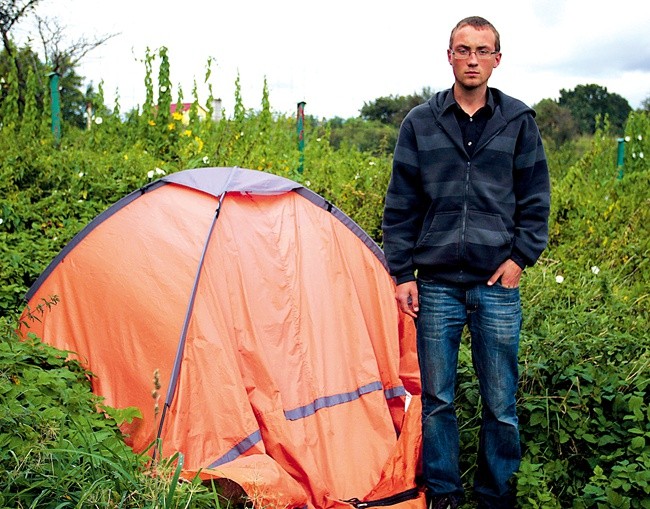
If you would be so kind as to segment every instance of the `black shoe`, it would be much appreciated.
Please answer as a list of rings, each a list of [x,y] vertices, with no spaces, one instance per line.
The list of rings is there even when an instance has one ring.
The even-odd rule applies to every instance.
[[[442,496],[432,496],[427,509],[458,509],[458,502],[456,498],[447,494]]]

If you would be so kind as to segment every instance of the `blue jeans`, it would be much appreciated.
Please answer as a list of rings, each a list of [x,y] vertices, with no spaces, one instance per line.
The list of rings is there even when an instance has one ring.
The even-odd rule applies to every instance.
[[[423,472],[425,482],[431,494],[450,494],[459,495],[463,493],[459,465],[459,435],[454,404],[458,356],[463,328],[467,324],[471,337],[472,362],[477,375],[482,404],[482,417],[477,465],[474,486],[475,493],[492,507],[510,507],[512,498],[509,481],[519,467],[521,454],[516,407],[516,394],[518,382],[518,352],[521,323],[521,310],[519,290],[504,288],[498,283],[493,286],[482,284],[466,289],[457,286],[419,281],[419,311],[417,321],[417,343],[422,382]]]

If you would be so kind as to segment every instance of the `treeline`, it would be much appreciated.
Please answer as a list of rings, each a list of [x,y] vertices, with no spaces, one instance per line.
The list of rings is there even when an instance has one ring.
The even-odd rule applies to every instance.
[[[595,133],[599,122],[607,119],[608,134],[621,136],[624,131],[626,122],[632,109],[627,100],[618,94],[609,92],[606,87],[595,84],[584,84],[570,90],[561,89],[558,100],[547,98],[532,106],[537,115],[536,119],[544,140],[556,149],[567,142],[578,140],[581,136],[590,136]],[[392,150],[397,136],[397,131],[401,122],[411,108],[428,100],[435,92],[430,88],[424,88],[420,91],[407,95],[394,95],[383,97],[364,103],[357,118],[347,119],[336,118],[329,121],[331,128],[333,145],[350,144],[361,150]],[[645,101],[642,109],[648,111],[650,107],[650,97]]]

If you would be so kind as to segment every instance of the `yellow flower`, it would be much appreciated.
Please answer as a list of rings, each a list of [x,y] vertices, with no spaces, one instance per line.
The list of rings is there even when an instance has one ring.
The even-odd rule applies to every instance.
[[[167,127],[169,131],[175,130],[175,124],[173,123],[169,123]]]
[[[192,135],[192,131],[188,129],[186,129],[183,134],[188,137],[191,137]]]
[[[150,126],[154,126],[156,125],[155,121],[151,120],[149,120],[148,123]]]
[[[177,111],[172,114],[174,120],[182,120],[183,116],[180,112]]]
[[[128,154],[124,154],[124,159],[125,161],[128,160]]]

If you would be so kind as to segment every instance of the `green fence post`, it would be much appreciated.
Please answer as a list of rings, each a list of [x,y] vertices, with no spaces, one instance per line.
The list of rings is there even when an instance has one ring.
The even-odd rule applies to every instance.
[[[303,101],[297,103],[297,128],[298,138],[299,160],[299,164],[298,171],[301,175],[303,173],[304,165],[304,107],[306,103]]]
[[[618,180],[622,179],[623,175],[624,155],[624,150],[625,138],[618,138],[617,141],[618,141],[617,162],[617,167],[619,171],[618,174]]]
[[[56,72],[48,73],[50,87],[51,101],[51,110],[52,130],[54,137],[56,146],[60,145],[61,135],[61,107],[59,85],[60,75]]]

